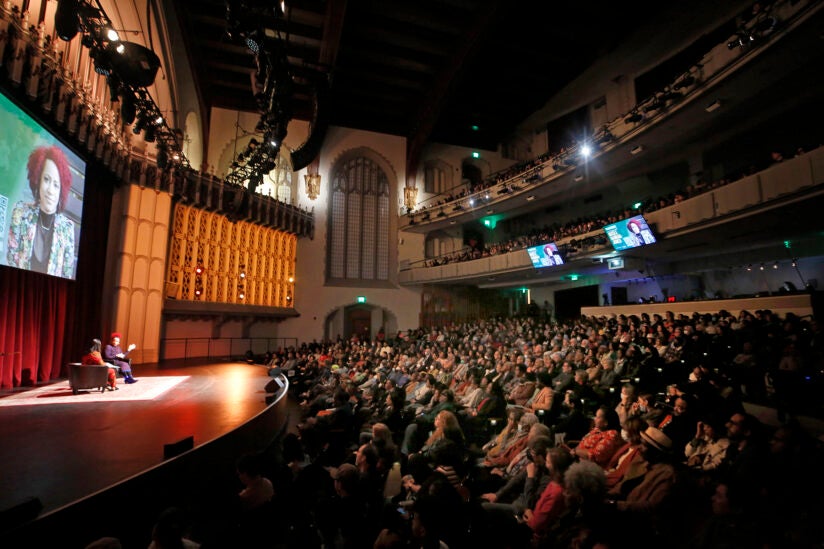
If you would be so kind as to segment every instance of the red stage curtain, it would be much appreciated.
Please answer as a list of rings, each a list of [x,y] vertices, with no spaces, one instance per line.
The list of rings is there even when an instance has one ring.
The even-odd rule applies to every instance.
[[[11,268],[0,268],[0,353],[4,354],[0,363],[1,367],[0,388],[9,388],[54,379],[60,377],[65,334],[65,323],[68,287],[72,282],[53,277]]]

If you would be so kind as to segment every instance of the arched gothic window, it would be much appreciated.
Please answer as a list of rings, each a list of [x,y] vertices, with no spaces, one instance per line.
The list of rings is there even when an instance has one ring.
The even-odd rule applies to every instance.
[[[330,210],[328,230],[328,281],[387,281],[389,277],[390,188],[387,175],[376,162],[366,157],[358,156],[339,162],[332,171]]]

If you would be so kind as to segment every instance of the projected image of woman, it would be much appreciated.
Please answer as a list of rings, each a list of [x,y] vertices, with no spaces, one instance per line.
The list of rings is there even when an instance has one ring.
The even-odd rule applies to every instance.
[[[30,154],[27,165],[27,179],[34,198],[33,202],[19,201],[12,211],[8,237],[7,260],[8,265],[72,279],[74,271],[75,249],[75,232],[73,222],[62,213],[65,209],[72,181],[68,160],[62,151],[56,146],[43,146],[37,148]]]

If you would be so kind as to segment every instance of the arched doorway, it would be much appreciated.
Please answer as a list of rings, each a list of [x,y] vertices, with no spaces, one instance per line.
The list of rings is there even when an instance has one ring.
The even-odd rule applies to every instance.
[[[356,334],[362,340],[374,339],[382,328],[386,336],[393,336],[397,331],[397,320],[395,315],[390,311],[379,306],[367,304],[354,304],[336,309],[327,315],[324,326],[324,337],[329,340],[344,339],[349,339]]]

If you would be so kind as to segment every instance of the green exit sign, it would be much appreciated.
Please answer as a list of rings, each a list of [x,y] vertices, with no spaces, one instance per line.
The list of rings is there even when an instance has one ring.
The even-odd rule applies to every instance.
[[[362,304],[367,302],[367,300],[366,296],[356,296],[358,297],[356,299],[357,303]]]

